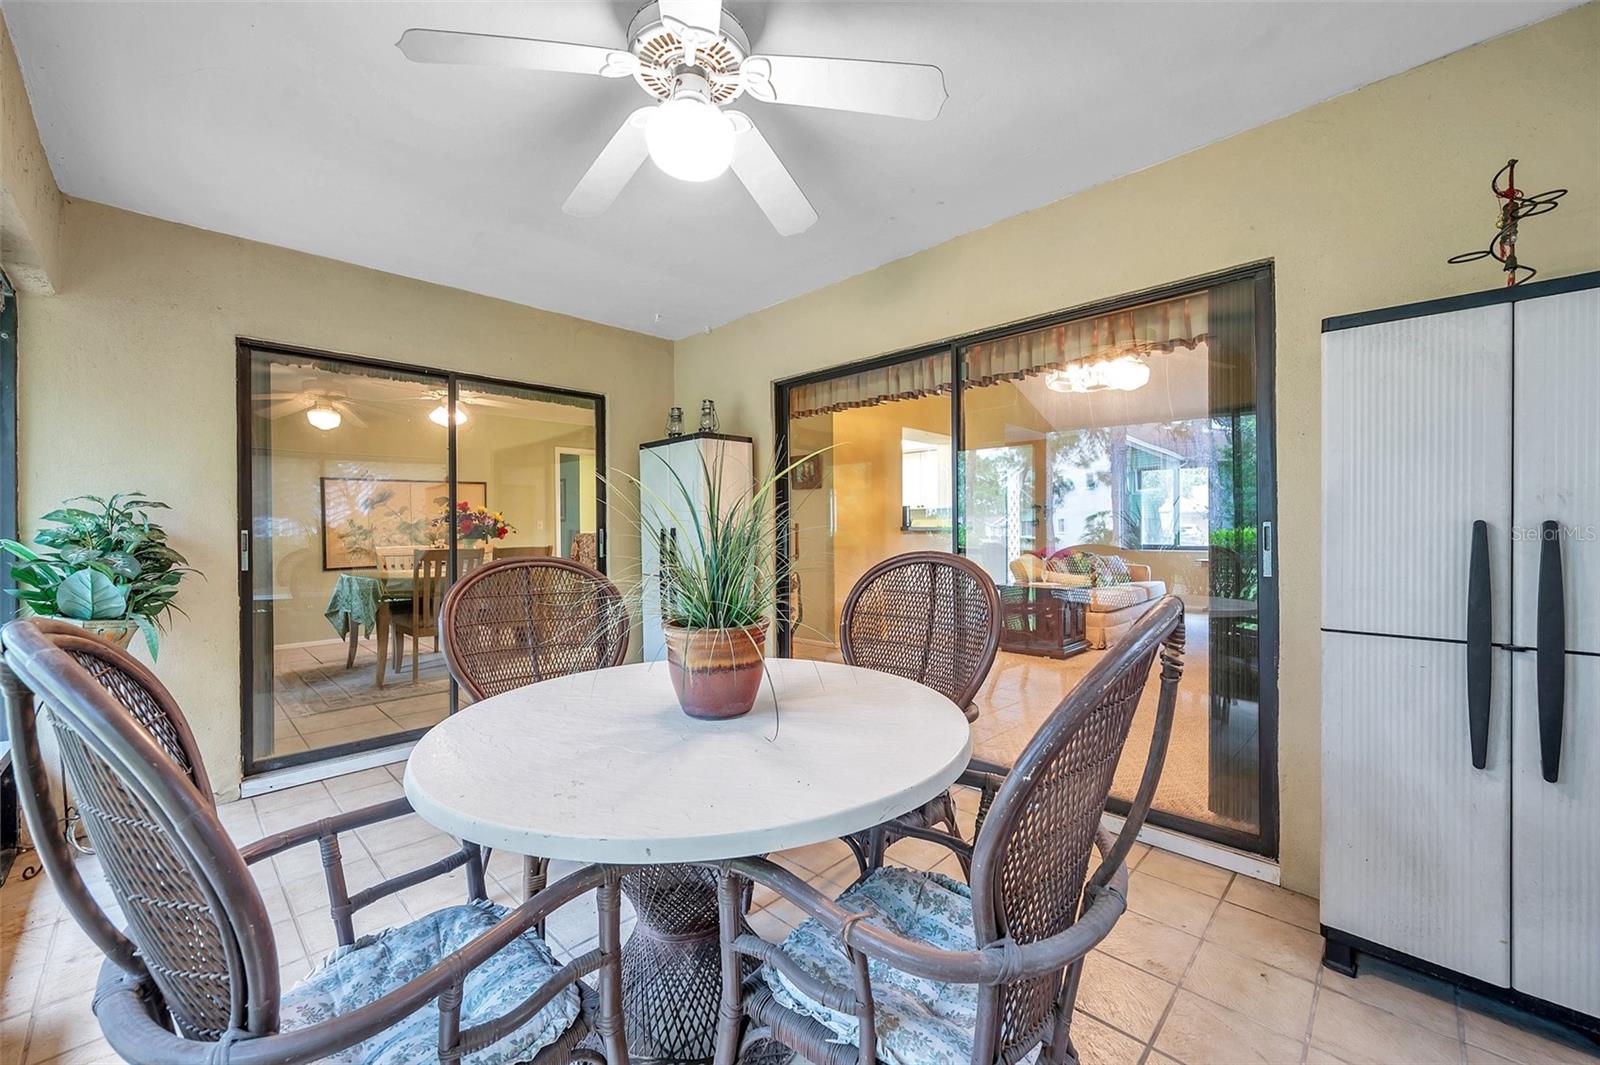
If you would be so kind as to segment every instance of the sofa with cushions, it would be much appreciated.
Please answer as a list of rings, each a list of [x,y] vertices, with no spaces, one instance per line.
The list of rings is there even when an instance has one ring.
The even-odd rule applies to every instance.
[[[1091,647],[1102,649],[1121,636],[1166,593],[1166,582],[1153,579],[1150,566],[1126,562],[1110,552],[1076,547],[1056,552],[1047,559],[1029,551],[1011,561],[1010,567],[1015,583],[1026,586],[1082,589],[1087,599],[1085,611],[1085,638]]]

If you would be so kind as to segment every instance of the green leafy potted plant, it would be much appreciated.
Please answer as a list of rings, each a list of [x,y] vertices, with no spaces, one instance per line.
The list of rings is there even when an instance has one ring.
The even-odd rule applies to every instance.
[[[661,515],[683,531],[683,539],[672,556],[661,559],[662,610],[670,676],[683,711],[692,717],[714,719],[734,718],[749,712],[757,696],[764,670],[765,638],[782,579],[773,562],[773,548],[787,520],[772,507],[776,487],[794,466],[774,472],[731,500],[725,496],[721,472],[703,458],[704,504],[696,505],[696,495],[674,470],[670,499],[658,500]],[[663,521],[646,513],[641,518],[642,535],[663,543]]]
[[[19,601],[29,614],[71,621],[127,647],[135,631],[143,631],[152,659],[158,656],[160,632],[183,577],[196,572],[182,555],[168,544],[166,531],[149,519],[150,510],[169,509],[165,503],[145,498],[141,492],[109,497],[81,496],[66,500],[63,506],[44,515],[32,548],[12,540],[0,540],[0,550],[16,558],[11,571]]]

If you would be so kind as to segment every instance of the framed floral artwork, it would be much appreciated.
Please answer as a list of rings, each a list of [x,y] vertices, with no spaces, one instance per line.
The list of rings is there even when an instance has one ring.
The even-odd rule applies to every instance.
[[[406,547],[443,547],[444,523],[435,521],[451,510],[448,483],[415,480],[360,478],[321,478],[321,500],[323,569],[329,571],[371,568],[377,565],[379,548]],[[458,483],[458,500],[479,509],[487,506],[487,483],[462,481]]]

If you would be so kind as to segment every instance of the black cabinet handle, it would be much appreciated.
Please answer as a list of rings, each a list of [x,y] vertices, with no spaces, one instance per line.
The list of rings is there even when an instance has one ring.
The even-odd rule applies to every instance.
[[[1536,676],[1542,776],[1548,782],[1554,783],[1558,780],[1565,706],[1565,606],[1560,524],[1555,521],[1545,521],[1541,528],[1541,550],[1538,585],[1536,637]]]
[[[1473,523],[1467,599],[1467,646],[1466,650],[1468,713],[1472,765],[1477,769],[1486,769],[1492,682],[1492,597],[1490,583],[1488,528],[1485,521],[1479,520]]]

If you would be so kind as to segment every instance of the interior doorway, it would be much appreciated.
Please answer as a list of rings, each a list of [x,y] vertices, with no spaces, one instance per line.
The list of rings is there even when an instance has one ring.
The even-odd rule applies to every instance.
[[[557,490],[555,494],[556,509],[553,518],[557,532],[554,553],[563,557],[574,558],[574,544],[580,542],[576,539],[586,529],[594,529],[597,503],[595,454],[593,448],[555,447]]]

